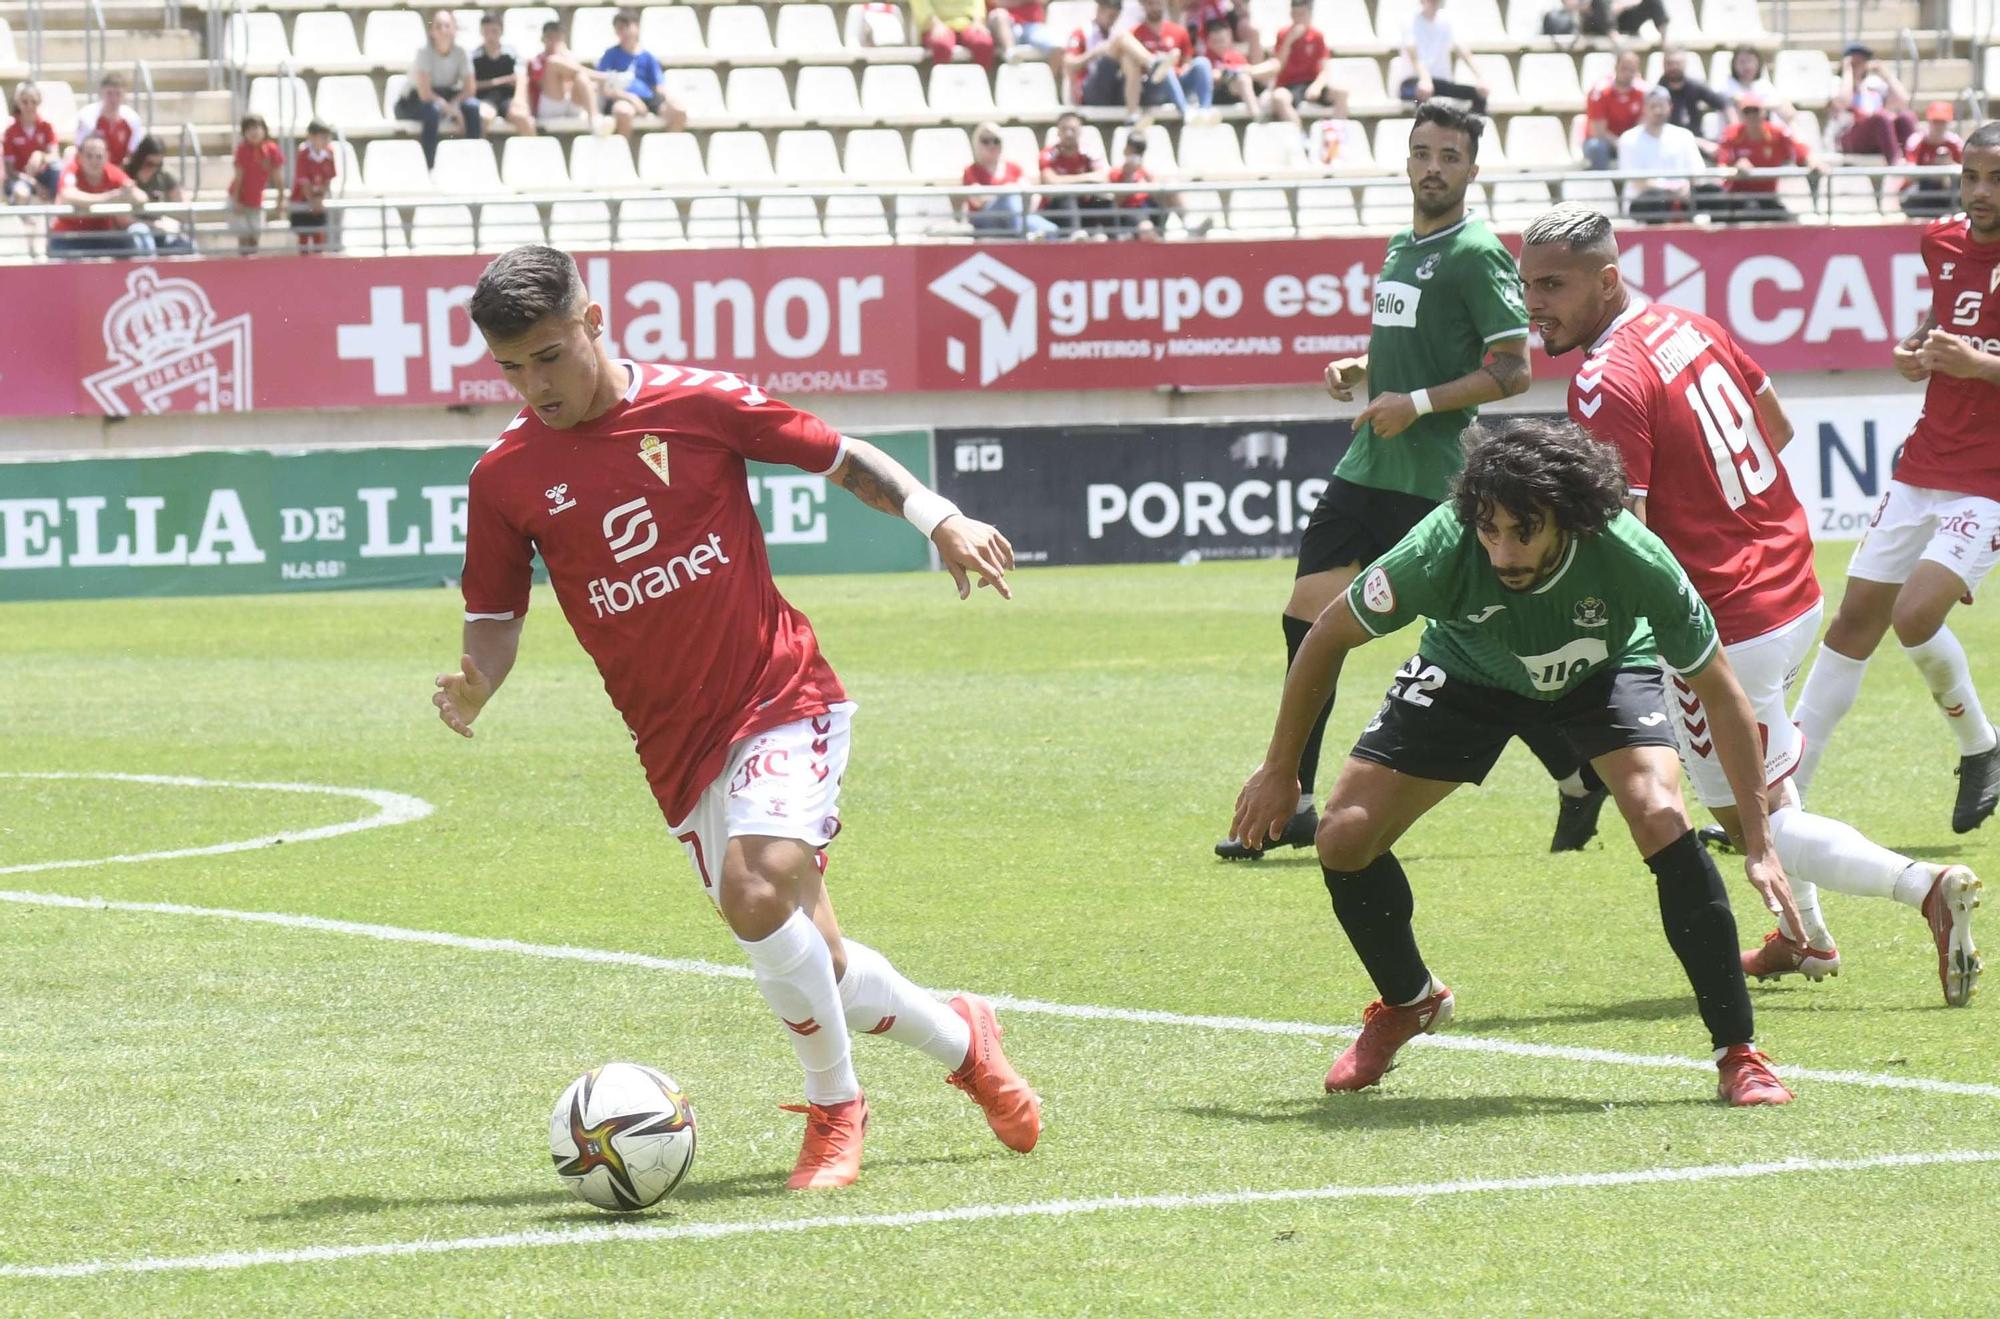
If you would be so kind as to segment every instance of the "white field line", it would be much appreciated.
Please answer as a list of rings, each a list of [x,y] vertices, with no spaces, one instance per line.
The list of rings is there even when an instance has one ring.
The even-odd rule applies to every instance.
[[[467,936],[295,914],[209,908],[170,903],[116,901],[57,894],[0,890],[0,902],[64,908],[200,917],[302,929],[388,941],[741,980],[752,978],[748,968],[694,959],[665,958],[640,953]],[[1355,1028],[1302,1022],[1060,1003],[988,993],[996,1008],[1030,1015],[1248,1033],[1340,1039],[1353,1037]],[[1713,1063],[1705,1057],[1653,1055],[1472,1036],[1418,1036],[1413,1045],[1577,1063],[1711,1072]],[[2000,1085],[1780,1065],[1778,1073],[1791,1079],[2000,1099]]]
[[[889,1229],[1025,1218],[1063,1218],[1104,1212],[1203,1210],[1255,1205],[1378,1199],[1405,1201],[1470,1194],[1554,1192],[1660,1184],[1687,1184],[1797,1174],[1825,1174],[1944,1165],[2000,1163],[2000,1150],[1894,1154],[1855,1158],[1816,1159],[1797,1157],[1774,1161],[1388,1185],[1339,1185],[1308,1188],[1085,1198],[1006,1204],[975,1205],[915,1212],[659,1225],[624,1223],[562,1231],[536,1230],[487,1236],[396,1242],[45,1265],[0,1265],[0,1278],[90,1278],[110,1274],[238,1270],[252,1267],[492,1250],[616,1243],[654,1243],[862,1228]]]
[[[330,838],[365,830],[408,823],[432,814],[434,807],[418,797],[382,790],[295,783],[235,782],[191,777],[116,773],[0,772],[0,779],[81,780],[338,796],[362,800],[376,806],[376,814],[361,819],[297,831],[284,831],[250,839],[198,847],[117,855],[90,859],[50,861],[0,866],[0,875],[17,874],[240,852],[278,845]]]

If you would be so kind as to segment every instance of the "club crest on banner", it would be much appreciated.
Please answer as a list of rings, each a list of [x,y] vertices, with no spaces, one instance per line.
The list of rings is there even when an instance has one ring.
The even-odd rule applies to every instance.
[[[247,411],[251,408],[252,370],[251,316],[246,313],[219,321],[205,291],[189,278],[162,278],[154,268],[142,266],[127,275],[127,292],[107,309],[101,326],[109,366],[84,378],[83,385],[108,416],[181,412]]]

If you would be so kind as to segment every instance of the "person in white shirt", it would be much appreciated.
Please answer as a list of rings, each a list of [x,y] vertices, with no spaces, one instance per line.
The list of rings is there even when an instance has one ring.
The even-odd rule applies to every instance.
[[[1671,94],[1657,84],[1646,93],[1642,123],[1624,133],[1619,140],[1618,160],[1621,171],[1659,170],[1662,176],[1644,180],[1635,188],[1628,184],[1628,212],[1633,218],[1653,222],[1689,216],[1694,211],[1695,191],[1691,176],[1704,170],[1704,158],[1692,133],[1668,122],[1672,106]]]
[[[1410,72],[1400,86],[1400,98],[1417,104],[1436,96],[1469,102],[1474,114],[1485,114],[1489,87],[1482,80],[1469,85],[1454,80],[1455,56],[1471,65],[1471,53],[1457,40],[1448,20],[1441,15],[1443,0],[1422,0],[1405,29],[1402,53]]]
[[[78,145],[92,137],[105,138],[110,160],[117,163],[127,159],[136,143],[148,134],[141,117],[124,101],[128,86],[125,76],[115,71],[104,74],[100,87],[100,100],[81,110],[74,140]]]
[[[1766,120],[1789,124],[1796,108],[1780,97],[1766,72],[1763,54],[1754,46],[1742,46],[1733,51],[1729,74],[1715,86],[1733,105],[1744,96],[1752,96],[1764,105]],[[1738,121],[1732,113],[1732,122]]]

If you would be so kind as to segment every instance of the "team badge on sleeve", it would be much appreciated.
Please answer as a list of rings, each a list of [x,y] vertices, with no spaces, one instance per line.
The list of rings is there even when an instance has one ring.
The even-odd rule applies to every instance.
[[[1385,569],[1377,565],[1369,571],[1363,583],[1362,598],[1367,607],[1376,613],[1385,614],[1391,613],[1395,607],[1395,595]]]
[[[664,484],[669,484],[668,450],[657,435],[648,434],[643,437],[637,454],[647,466],[652,469]]]

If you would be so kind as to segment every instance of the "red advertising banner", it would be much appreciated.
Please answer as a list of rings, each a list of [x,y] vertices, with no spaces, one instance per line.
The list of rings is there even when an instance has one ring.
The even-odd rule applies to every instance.
[[[613,351],[643,362],[672,361],[735,373],[778,395],[999,389],[1212,388],[1315,381],[1327,359],[1365,350],[1381,238],[1232,243],[937,246],[578,254],[593,299],[605,305]],[[0,322],[0,416],[464,404],[512,400],[463,309],[485,257],[412,257],[51,265],[0,270],[11,315]],[[1892,338],[1915,326],[1929,300],[1914,224],[1863,228],[1659,229],[1622,234],[1627,280],[1650,295],[1721,319],[1772,372],[1882,367]]]

